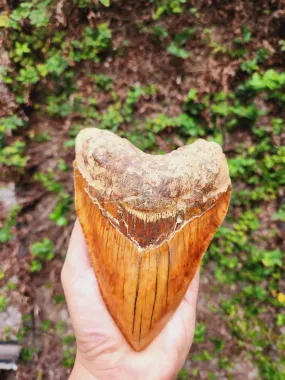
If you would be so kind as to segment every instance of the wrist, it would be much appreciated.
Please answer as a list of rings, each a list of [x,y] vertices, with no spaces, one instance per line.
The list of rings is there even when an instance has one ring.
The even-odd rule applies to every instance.
[[[72,372],[68,380],[102,380],[106,379],[127,380],[134,380],[132,379],[141,380],[147,379],[156,380],[171,380],[175,379],[179,369],[173,367],[173,364],[164,362],[163,368],[160,364],[153,363],[153,358],[149,363],[146,359],[140,360],[135,360],[135,358],[130,358],[127,363],[123,360],[117,368],[112,367],[104,371],[100,370],[94,368],[94,361],[85,360],[80,354],[80,352],[77,352],[76,358]]]

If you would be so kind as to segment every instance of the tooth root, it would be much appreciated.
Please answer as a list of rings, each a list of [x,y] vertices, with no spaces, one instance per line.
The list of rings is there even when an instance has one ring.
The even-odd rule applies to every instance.
[[[131,346],[137,351],[144,349],[159,333],[171,317],[183,298],[188,287],[194,276],[202,257],[217,229],[225,217],[230,199],[230,187],[217,198],[214,205],[198,217],[191,220],[173,234],[165,234],[171,225],[170,219],[158,218],[154,221],[145,222],[145,229],[141,224],[141,219],[134,214],[130,223],[130,215],[127,216],[128,228],[132,235],[141,232],[149,236],[153,230],[162,235],[166,236],[162,244],[154,245],[142,249],[128,235],[121,232],[112,218],[118,214],[115,204],[104,210],[99,203],[95,203],[86,192],[88,184],[74,164],[76,210],[87,242],[90,258],[97,278],[101,293],[110,313]],[[109,210],[109,215],[104,211]]]

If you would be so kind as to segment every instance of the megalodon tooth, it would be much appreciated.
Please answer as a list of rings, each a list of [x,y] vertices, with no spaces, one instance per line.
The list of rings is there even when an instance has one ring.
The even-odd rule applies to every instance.
[[[94,128],[88,128],[81,131],[76,138],[76,157],[74,165],[76,211],[86,239],[90,257],[103,298],[110,313],[130,345],[137,351],[142,350],[156,337],[171,317],[183,298],[193,278],[203,256],[216,231],[223,221],[230,203],[231,185],[226,158],[218,144],[200,139],[191,145],[187,145],[164,155],[153,155],[142,152],[128,141],[108,131]]]

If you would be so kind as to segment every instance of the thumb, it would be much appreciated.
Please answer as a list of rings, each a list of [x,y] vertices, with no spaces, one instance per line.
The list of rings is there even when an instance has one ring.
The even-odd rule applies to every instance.
[[[65,262],[62,272],[63,281],[65,278],[68,271],[68,276],[72,275],[73,276],[80,276],[84,274],[91,266],[90,259],[89,260],[87,245],[83,233],[80,223],[77,219],[74,225],[70,240]]]
[[[108,311],[102,298],[96,277],[88,256],[88,251],[87,247],[80,223],[76,221],[71,237],[66,259],[61,274],[61,279],[69,311],[77,340],[77,341],[84,336],[82,340],[93,335],[93,343],[97,342],[101,339],[94,339],[94,335],[98,337],[109,336],[121,341],[122,337],[116,325]]]

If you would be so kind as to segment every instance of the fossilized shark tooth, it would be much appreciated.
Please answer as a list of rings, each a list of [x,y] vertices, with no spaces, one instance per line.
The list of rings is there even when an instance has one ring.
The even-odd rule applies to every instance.
[[[231,186],[226,159],[219,144],[201,140],[164,155],[152,155],[142,152],[125,139],[121,138],[110,132],[93,128],[81,130],[76,140],[76,161],[74,162],[76,211],[86,239],[90,256],[103,298],[113,318],[131,346],[138,351],[146,347],[163,328],[181,301],[213,236],[225,217],[230,200]]]

